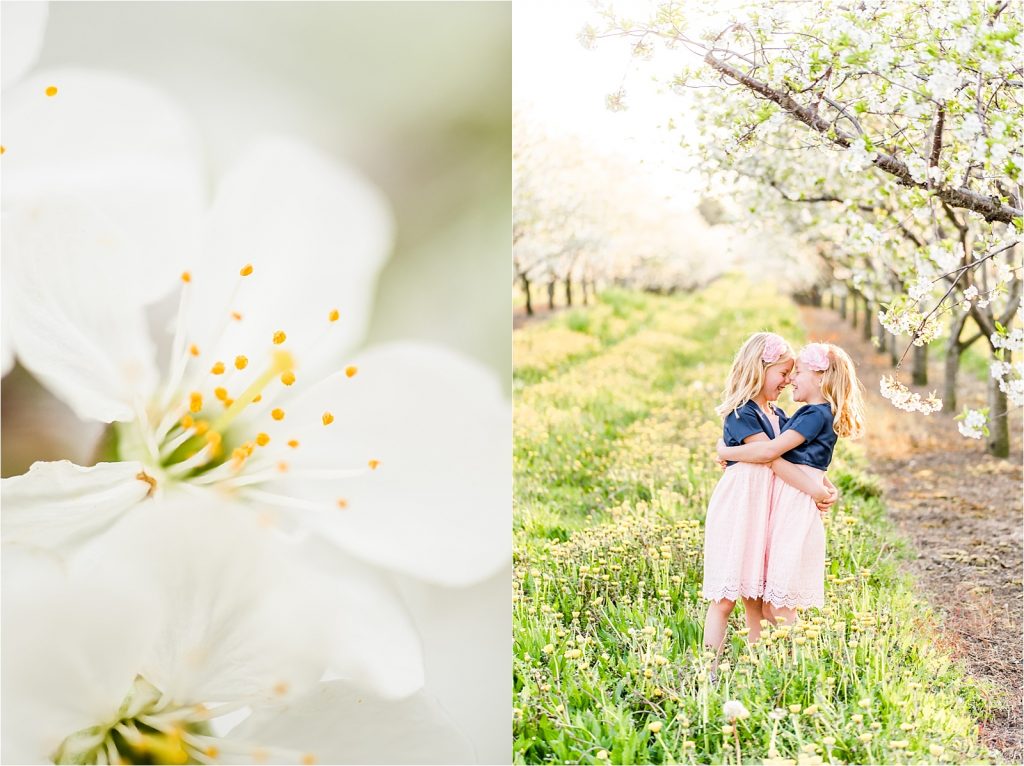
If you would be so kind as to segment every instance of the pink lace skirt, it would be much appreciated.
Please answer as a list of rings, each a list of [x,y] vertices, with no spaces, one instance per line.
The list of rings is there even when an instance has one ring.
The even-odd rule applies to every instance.
[[[742,597],[759,598],[763,594],[769,510],[773,486],[780,482],[768,466],[761,464],[737,463],[727,468],[715,489],[709,503],[705,524],[703,597],[715,601],[725,598],[734,601]]]
[[[820,514],[812,498],[777,478],[773,487],[771,506],[768,522],[768,536],[763,601],[782,607],[822,607],[824,601],[825,533]],[[824,472],[811,467],[800,465],[796,467],[813,476],[820,477]]]

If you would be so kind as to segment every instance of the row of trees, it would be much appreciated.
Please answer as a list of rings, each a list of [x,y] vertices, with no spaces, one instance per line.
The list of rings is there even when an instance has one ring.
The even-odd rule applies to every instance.
[[[942,337],[947,345],[946,406],[956,402],[956,373],[964,349],[985,342],[992,356],[988,409],[961,413],[961,433],[987,439],[992,454],[1008,455],[1008,408],[1024,404],[1024,366],[1011,355],[1024,349],[1021,319],[1021,232],[1024,227],[1024,159],[1021,155],[1024,40],[1019,6],[975,0],[924,3],[905,0],[799,3],[758,1],[724,15],[712,7],[701,14],[672,2],[659,4],[649,20],[630,21],[605,8],[599,26],[589,26],[580,36],[585,45],[607,37],[627,40],[634,57],[665,55],[680,59],[680,68],[669,84],[698,115],[698,134],[687,143],[698,156],[709,185],[741,226],[764,231],[784,231],[815,258],[798,262],[807,290],[818,284],[838,284],[848,311],[861,312],[865,328],[875,328],[898,359],[897,374],[882,381],[883,393],[901,408],[929,412],[940,406],[938,398],[921,399],[900,382],[899,373],[909,346],[911,377],[922,380],[928,344]],[[617,109],[626,101],[621,89],[610,100]],[[968,315],[979,330],[965,336]]]
[[[613,284],[665,292],[696,287],[714,276],[721,268],[721,259],[708,256],[721,249],[719,233],[710,231],[697,212],[678,209],[652,191],[633,165],[620,158],[606,156],[569,137],[550,135],[526,114],[516,116],[513,144],[513,261],[515,286],[527,296],[527,311],[532,313],[532,287],[545,285],[549,304],[553,306],[556,285],[563,287],[568,305],[577,297],[572,290],[576,285],[583,301],[599,286]]]

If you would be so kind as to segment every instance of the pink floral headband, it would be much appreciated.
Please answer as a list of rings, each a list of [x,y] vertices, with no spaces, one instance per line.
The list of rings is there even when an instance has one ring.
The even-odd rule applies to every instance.
[[[799,360],[815,371],[824,371],[828,369],[830,362],[828,346],[821,343],[813,343],[804,347],[799,354]]]
[[[788,349],[788,345],[783,338],[775,334],[768,334],[762,355],[762,362],[767,365],[775,364]]]

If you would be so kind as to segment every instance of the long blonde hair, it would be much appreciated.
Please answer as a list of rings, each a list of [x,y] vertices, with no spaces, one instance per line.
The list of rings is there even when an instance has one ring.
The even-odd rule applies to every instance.
[[[822,373],[821,384],[821,394],[831,406],[834,418],[834,432],[841,437],[855,439],[863,435],[865,427],[863,396],[864,388],[857,376],[853,361],[843,349],[831,343],[822,343],[828,349],[829,363],[828,368]]]
[[[777,334],[768,332],[758,332],[749,337],[740,348],[733,361],[723,392],[723,401],[715,409],[716,413],[723,418],[730,412],[735,412],[747,402],[759,394],[764,384],[766,370],[770,367],[790,361],[794,358],[792,347]],[[766,348],[770,342],[773,351],[778,353],[774,361],[763,362]]]

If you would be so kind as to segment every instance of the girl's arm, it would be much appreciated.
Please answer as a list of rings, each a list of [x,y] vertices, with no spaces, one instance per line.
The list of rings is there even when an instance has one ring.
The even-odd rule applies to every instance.
[[[816,479],[783,458],[777,458],[770,463],[771,469],[778,477],[798,490],[810,496],[817,504],[831,497],[831,492],[825,485],[820,478]]]
[[[724,459],[732,461],[755,463],[768,463],[807,440],[796,430],[787,430],[774,439],[769,439],[765,434],[762,439],[746,441],[741,445],[732,447],[726,446],[720,440],[718,446],[718,455]]]

